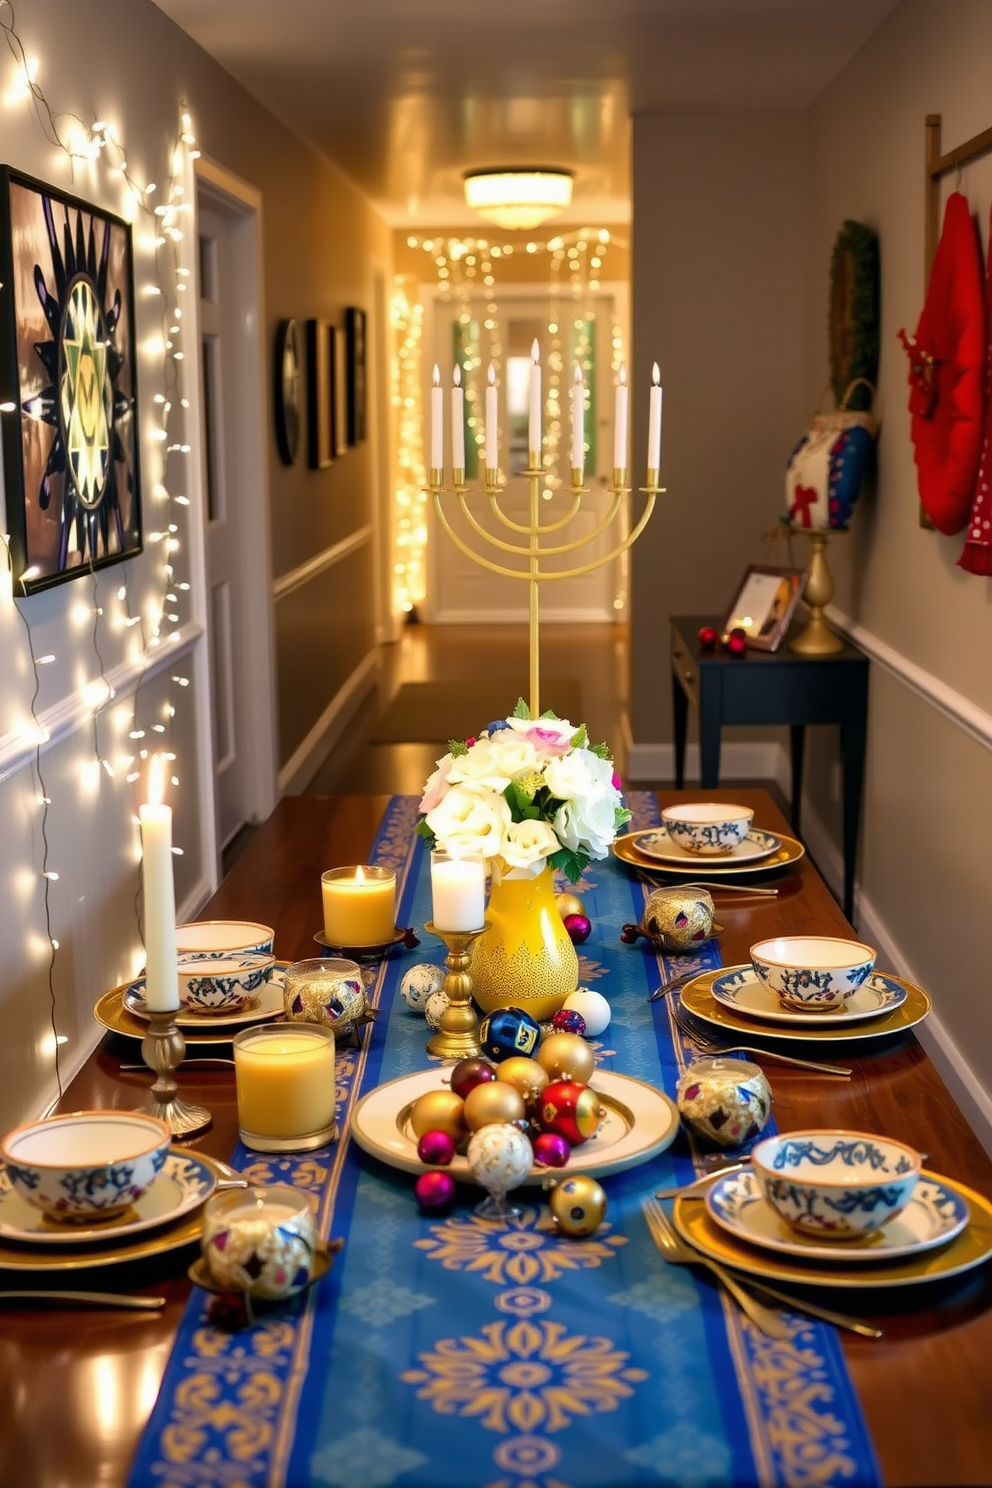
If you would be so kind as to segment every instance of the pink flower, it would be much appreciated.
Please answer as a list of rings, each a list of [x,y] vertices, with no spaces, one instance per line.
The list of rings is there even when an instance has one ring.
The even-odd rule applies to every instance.
[[[447,777],[452,760],[450,752],[439,762],[437,767],[426,783],[419,809],[420,813],[425,815],[436,808],[449,791],[450,787]]]

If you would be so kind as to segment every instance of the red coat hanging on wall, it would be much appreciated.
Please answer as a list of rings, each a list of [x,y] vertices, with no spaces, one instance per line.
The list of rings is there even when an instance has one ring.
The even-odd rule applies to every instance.
[[[992,576],[992,326],[987,318],[992,316],[992,221],[990,221],[990,233],[986,267],[985,289],[987,326],[986,402],[982,448],[973,503],[967,526],[965,543],[957,564],[965,570],[977,575]]]
[[[899,333],[910,360],[909,374],[911,427],[921,503],[936,528],[949,536],[966,525],[975,491],[984,425],[987,339],[979,242],[966,197],[955,191],[947,201],[941,235],[931,272],[925,303],[913,339]]]

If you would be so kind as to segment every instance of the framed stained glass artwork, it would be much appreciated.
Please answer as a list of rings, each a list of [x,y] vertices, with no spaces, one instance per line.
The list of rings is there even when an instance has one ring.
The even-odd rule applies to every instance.
[[[6,167],[0,168],[0,401],[6,409],[2,417],[3,463],[15,593],[25,595],[136,555],[142,549],[132,244],[130,226],[121,218]]]

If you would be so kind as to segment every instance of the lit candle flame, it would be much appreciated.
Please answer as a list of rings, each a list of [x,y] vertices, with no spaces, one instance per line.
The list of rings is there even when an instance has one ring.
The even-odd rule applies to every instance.
[[[535,338],[532,344],[531,355],[532,353],[532,360],[535,364],[539,362],[540,356],[540,350],[538,340]]]
[[[440,374],[438,365],[436,363],[433,368],[432,381],[434,387],[440,387]]]
[[[491,361],[490,362],[487,375],[487,380],[490,386],[495,386],[496,380],[496,376],[495,369]]]
[[[660,371],[658,363],[656,362],[653,364],[652,375],[653,384],[656,386],[660,385]]]
[[[626,385],[627,377],[625,364],[621,364],[618,371],[618,381],[620,385]]]
[[[366,876],[362,866],[357,866],[355,877],[357,883],[366,883]]]
[[[582,384],[583,380],[583,374],[581,366],[576,362],[574,373],[574,382],[578,385]]]
[[[462,382],[462,378],[460,366],[456,363],[453,373],[453,382],[456,387],[460,387]]]

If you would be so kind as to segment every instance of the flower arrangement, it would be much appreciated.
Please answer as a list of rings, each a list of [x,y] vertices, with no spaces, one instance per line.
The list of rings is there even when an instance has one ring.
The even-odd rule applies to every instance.
[[[545,865],[561,870],[574,884],[591,858],[604,858],[620,827],[630,819],[606,744],[590,745],[584,725],[575,726],[549,711],[532,720],[527,704],[520,698],[511,716],[489,724],[479,735],[464,742],[453,741],[425,785],[417,831],[430,844],[454,855],[481,852],[497,877],[510,870],[536,875]]]

